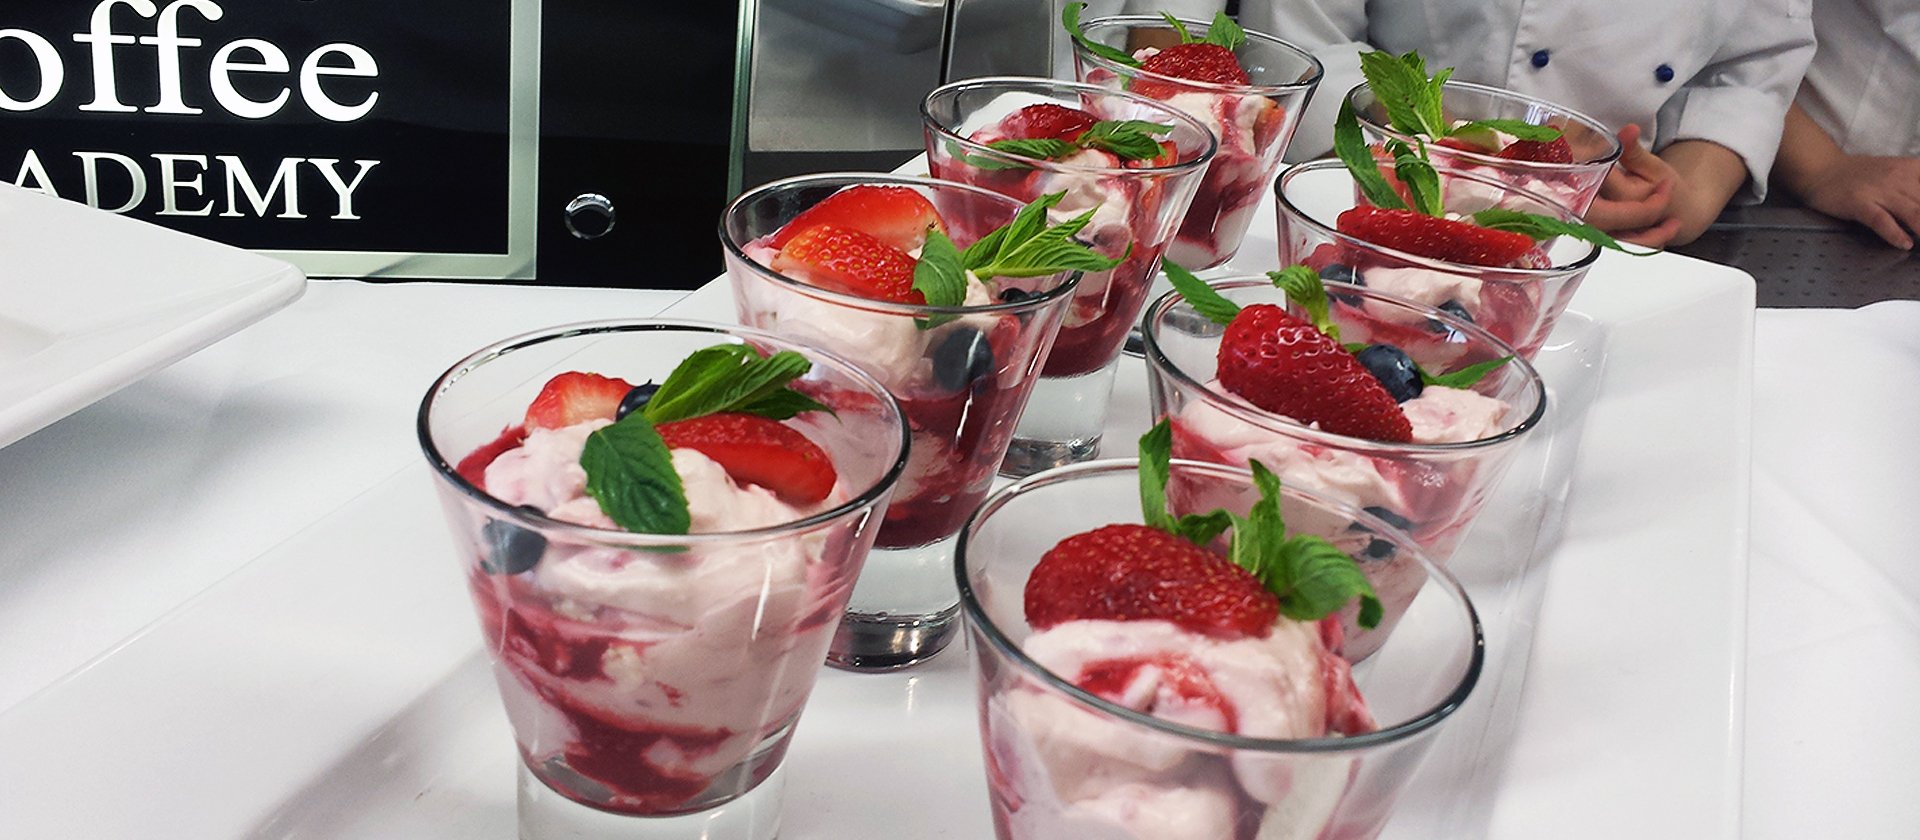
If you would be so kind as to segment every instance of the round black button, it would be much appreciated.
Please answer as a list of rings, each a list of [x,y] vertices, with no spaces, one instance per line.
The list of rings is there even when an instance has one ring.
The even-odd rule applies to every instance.
[[[1675,73],[1671,66],[1663,63],[1655,69],[1654,74],[1657,81],[1663,84],[1667,83],[1673,80]]]
[[[1544,49],[1540,49],[1533,53],[1531,57],[1531,62],[1534,67],[1539,68],[1543,68],[1547,66],[1550,60],[1550,54],[1548,50]]]

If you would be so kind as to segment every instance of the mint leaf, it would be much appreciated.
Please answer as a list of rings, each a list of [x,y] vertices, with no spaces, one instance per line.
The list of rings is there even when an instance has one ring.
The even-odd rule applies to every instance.
[[[1076,151],[1078,147],[1074,144],[1061,140],[1046,138],[1010,139],[994,141],[986,144],[989,148],[1014,155],[1046,160],[1067,156]]]
[[[802,410],[825,410],[824,406],[784,386],[810,370],[812,363],[795,351],[782,351],[763,359],[757,350],[744,344],[723,344],[693,352],[670,374],[641,411],[654,425],[721,412],[735,412],[766,405],[778,412],[805,405]]]
[[[1164,150],[1161,142],[1152,135],[1170,133],[1175,126],[1140,120],[1102,120],[1084,131],[1075,139],[1077,147],[1108,151],[1125,160],[1149,160],[1160,156]]]
[[[1073,236],[1088,225],[1096,211],[1091,208],[1079,216],[1032,234],[1023,241],[1014,239],[1011,234],[998,244],[998,252],[986,262],[976,265],[969,258],[967,267],[983,278],[998,277],[1039,277],[1070,270],[1087,271],[1105,271],[1117,266],[1131,254],[1132,242],[1120,258],[1107,258],[1075,240]],[[1009,226],[1022,222],[1017,216]]]
[[[1080,12],[1089,4],[1083,2],[1068,3],[1062,10],[1062,22],[1071,39],[1084,50],[1092,54],[1124,66],[1137,67],[1141,64],[1131,54],[1116,48],[1090,40],[1084,36],[1079,19]]]
[[[1190,514],[1182,516],[1174,523],[1173,532],[1197,545],[1206,546],[1233,525],[1232,516],[1223,510],[1217,509],[1207,514]]]
[[[1563,131],[1555,126],[1538,125],[1515,119],[1486,119],[1467,122],[1452,129],[1449,133],[1456,136],[1466,133],[1482,131],[1498,131],[1511,135],[1517,139],[1539,142],[1549,142],[1563,136]]]
[[[963,267],[977,272],[979,268],[998,259],[1008,247],[1008,243],[1023,242],[1047,228],[1047,210],[1058,204],[1066,196],[1063,191],[1043,195],[1024,206],[1005,224],[982,237],[962,251]]]
[[[1394,157],[1396,176],[1407,189],[1411,202],[1416,210],[1427,215],[1438,217],[1444,214],[1444,203],[1441,184],[1437,172],[1426,158],[1424,144],[1418,153],[1406,143],[1397,139],[1385,141],[1385,147]]]
[[[1194,43],[1195,39],[1187,29],[1183,23],[1168,12],[1163,11],[1159,13],[1177,33],[1182,44]]]
[[[1248,462],[1259,496],[1245,517],[1234,516],[1234,536],[1229,551],[1229,559],[1251,572],[1278,595],[1281,591],[1274,588],[1270,579],[1281,570],[1273,568],[1277,553],[1286,540],[1284,524],[1279,507],[1280,480],[1263,464],[1256,459]]]
[[[1216,12],[1206,35],[1200,42],[1218,45],[1230,50],[1236,50],[1246,43],[1247,39],[1244,29],[1235,21],[1223,12]]]
[[[1139,463],[1138,476],[1143,523],[1154,528],[1177,532],[1174,520],[1168,510],[1165,490],[1170,474],[1171,446],[1171,430],[1170,421],[1163,419],[1145,433],[1138,441]]]
[[[687,534],[692,522],[682,482],[673,467],[669,449],[643,412],[634,412],[619,421],[595,431],[587,438],[579,461],[586,473],[585,492],[596,500],[604,513],[623,529],[636,533]]]
[[[951,239],[937,229],[929,229],[914,271],[913,288],[921,292],[930,306],[958,306],[964,302],[968,284],[960,252]]]
[[[1377,626],[1383,616],[1383,607],[1369,580],[1351,557],[1320,536],[1298,535],[1284,542],[1267,566],[1269,574],[1262,579],[1280,596],[1282,615],[1302,621],[1318,620],[1337,611],[1356,597],[1361,601],[1357,624],[1365,629]]]
[[[1424,384],[1463,389],[1470,387],[1478,382],[1487,374],[1511,361],[1514,357],[1510,355],[1495,359],[1478,363],[1444,374],[1432,374],[1416,365],[1416,369]]]
[[[1503,208],[1489,208],[1472,214],[1473,221],[1483,227],[1521,233],[1539,241],[1562,235],[1570,236],[1596,245],[1636,256],[1645,256],[1659,253],[1659,249],[1643,251],[1630,250],[1611,236],[1585,223],[1571,223],[1555,218]]]
[[[1163,259],[1162,269],[1173,287],[1196,312],[1214,322],[1223,325],[1229,325],[1242,308],[1223,296],[1215,289],[1179,265]]]
[[[1297,264],[1267,274],[1274,285],[1282,290],[1290,301],[1304,310],[1315,327],[1337,342],[1340,336],[1339,327],[1332,322],[1330,315],[1330,303],[1322,280],[1318,274],[1308,266]]]
[[[1385,209],[1406,209],[1407,205],[1388,183],[1379,170],[1378,164],[1362,134],[1350,101],[1342,99],[1334,127],[1334,146],[1336,154],[1346,166],[1363,195],[1371,205]]]
[[[1429,81],[1422,61],[1417,69],[1402,58],[1384,52],[1368,51],[1359,55],[1363,75],[1376,100],[1386,112],[1390,126],[1400,133],[1410,135],[1429,134],[1424,107]]]

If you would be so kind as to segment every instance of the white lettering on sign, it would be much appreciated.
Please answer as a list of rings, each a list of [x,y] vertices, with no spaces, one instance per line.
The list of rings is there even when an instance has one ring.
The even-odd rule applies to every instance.
[[[351,221],[363,218],[354,211],[354,195],[381,160],[351,160],[352,176],[344,177],[340,159],[292,157],[276,160],[264,187],[254,173],[268,169],[257,162],[252,168],[236,154],[152,154],[147,164],[126,155],[102,151],[74,151],[81,190],[73,190],[70,178],[66,196],[55,186],[63,182],[46,167],[36,150],[28,149],[15,170],[12,184],[52,196],[82,199],[87,205],[116,213],[129,213],[148,203],[150,182],[157,184],[158,216],[217,216],[298,219],[310,217],[302,207],[303,196],[331,194],[334,200],[329,219]],[[208,190],[208,175],[216,177],[214,190]],[[313,185],[315,176],[326,190]],[[118,167],[119,175],[105,171]],[[103,161],[115,167],[101,167]]]
[[[253,100],[240,93],[234,83],[234,74],[252,74],[266,80],[294,73],[289,53],[268,40],[248,37],[226,42],[213,53],[204,88],[192,86],[182,70],[185,51],[205,48],[206,39],[188,33],[195,25],[221,21],[226,13],[216,0],[169,0],[163,7],[150,0],[101,0],[93,6],[85,31],[73,33],[70,40],[87,48],[85,60],[93,79],[92,99],[76,107],[82,112],[194,115],[205,113],[203,97],[209,95],[224,112],[243,119],[264,119],[281,111],[297,89],[300,102],[317,117],[333,122],[356,122],[371,113],[380,97],[378,89],[356,94],[329,84],[330,79],[379,79],[379,62],[364,46],[343,42],[324,44],[307,53],[299,63],[297,78],[285,79],[271,99]],[[19,41],[31,54],[39,75],[39,86],[28,97],[21,82],[0,77],[0,111],[35,111],[50,105],[62,90],[67,77],[65,61],[51,39],[23,28],[0,29],[0,49]],[[153,91],[122,90],[119,84],[119,57],[126,46],[151,49],[156,79]],[[116,12],[123,8],[152,25],[138,27],[142,32],[116,30]],[[156,101],[140,108],[123,99]]]
[[[19,99],[9,95],[4,85],[0,85],[0,110],[15,111],[32,111],[44,106],[56,96],[64,85],[64,65],[52,43],[38,34],[22,29],[0,29],[0,47],[8,40],[17,40],[24,44],[32,54],[39,71],[39,88],[31,98]]]

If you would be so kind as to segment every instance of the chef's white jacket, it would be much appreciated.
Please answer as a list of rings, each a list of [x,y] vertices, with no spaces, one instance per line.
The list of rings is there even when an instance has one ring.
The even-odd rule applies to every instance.
[[[1811,0],[1286,0],[1243,0],[1238,17],[1243,26],[1287,40],[1313,52],[1327,69],[1287,157],[1297,160],[1323,155],[1331,148],[1331,126],[1341,98],[1362,80],[1357,54],[1376,48],[1398,53],[1418,49],[1433,69],[1454,66],[1456,78],[1529,94],[1582,112],[1615,129],[1638,122],[1656,150],[1683,138],[1709,140],[1733,150],[1745,161],[1750,177],[1742,198],[1754,202],[1764,197],[1766,176],[1773,163],[1787,109],[1814,52]],[[1127,11],[1165,11],[1204,20],[1225,5],[1219,0],[1126,0]],[[1915,0],[1879,0],[1912,5]]]
[[[1920,156],[1920,3],[1915,0],[1821,0],[1812,13],[1819,46],[1806,75],[1800,101],[1804,110],[1849,154]]]

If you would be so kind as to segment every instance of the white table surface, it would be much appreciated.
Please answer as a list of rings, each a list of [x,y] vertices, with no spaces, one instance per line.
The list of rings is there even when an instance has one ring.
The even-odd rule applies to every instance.
[[[317,281],[294,306],[0,451],[0,715],[113,654],[119,645],[221,580],[418,461],[411,416],[431,377],[476,346],[535,326],[608,317],[651,315],[679,298],[674,292]],[[1920,765],[1907,755],[1920,738],[1920,551],[1919,447],[1908,420],[1920,410],[1920,302],[1897,302],[1853,310],[1776,310],[1757,313],[1753,396],[1754,474],[1745,755],[1744,836],[1754,838],[1906,838],[1920,825]],[[94,800],[165,812],[165,784],[93,795]],[[232,674],[181,691],[229,692],[246,684],[247,674]],[[7,791],[0,789],[0,836],[6,836]],[[1649,616],[1684,631],[1685,616]]]

